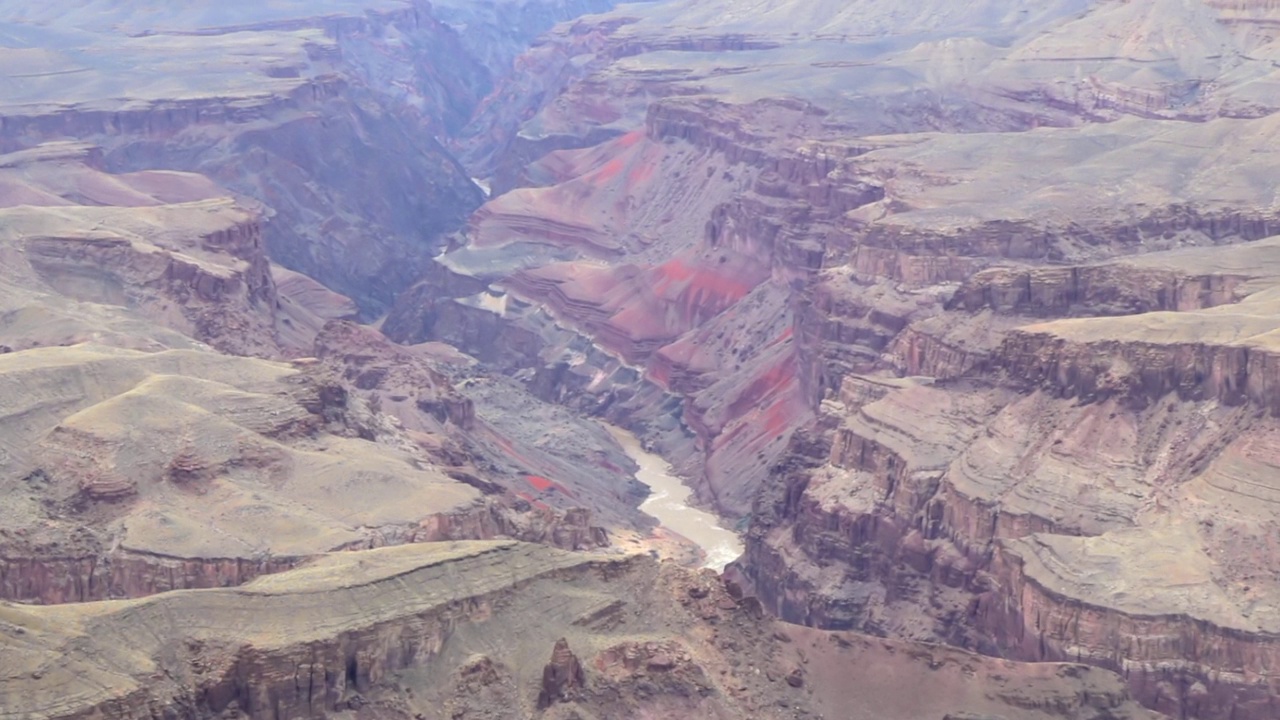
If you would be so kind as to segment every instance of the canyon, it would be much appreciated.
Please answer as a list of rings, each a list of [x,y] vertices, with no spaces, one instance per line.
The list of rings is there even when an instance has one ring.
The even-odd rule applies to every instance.
[[[338,0],[156,5],[126,0],[0,2],[0,720],[99,718],[825,718],[927,720],[1268,720],[1280,716],[1280,455],[1280,204],[1273,179],[1280,160],[1280,5],[1262,0],[839,0]]]

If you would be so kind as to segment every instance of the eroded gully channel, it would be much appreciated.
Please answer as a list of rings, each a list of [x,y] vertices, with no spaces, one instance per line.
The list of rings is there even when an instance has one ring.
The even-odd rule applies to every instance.
[[[670,465],[661,457],[645,450],[638,439],[628,431],[605,424],[606,428],[637,465],[636,479],[650,488],[651,494],[640,506],[640,510],[654,517],[665,530],[681,537],[696,545],[704,554],[702,567],[721,571],[731,562],[741,555],[744,549],[742,541],[738,534],[722,526],[720,519],[710,513],[688,505],[693,492],[673,471]]]

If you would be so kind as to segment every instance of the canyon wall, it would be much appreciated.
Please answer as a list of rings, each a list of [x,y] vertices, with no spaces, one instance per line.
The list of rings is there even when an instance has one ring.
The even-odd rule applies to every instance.
[[[739,567],[765,608],[791,622],[957,645],[1011,658],[1079,660],[1121,671],[1147,706],[1185,718],[1270,717],[1276,688],[1266,668],[1274,623],[1268,608],[1273,458],[1265,446],[1274,430],[1271,367],[1276,205],[1266,180],[1276,129],[1270,69],[1256,64],[1239,74],[1217,52],[1228,45],[1246,55],[1270,43],[1271,6],[1150,2],[1082,7],[1046,1],[1015,15],[939,3],[897,14],[870,0],[819,18],[782,2],[735,14],[720,6],[655,3],[562,26],[520,60],[535,78],[499,88],[477,121],[513,128],[464,149],[499,191],[476,213],[434,273],[395,304],[384,328],[397,341],[446,340],[529,381],[539,394],[632,426],[694,479],[698,499],[748,524],[748,550]],[[1064,60],[1081,69],[1074,79],[1060,73]],[[1126,628],[1144,640],[1119,640]]]
[[[437,712],[627,712],[675,717],[819,715],[883,700],[900,716],[1149,717],[1126,693],[1159,713],[1210,720],[1274,718],[1276,457],[1276,142],[1273,3],[1037,0],[1013,11],[981,3],[813,3],[649,2],[607,13],[608,3],[246,3],[139,14],[114,1],[77,27],[57,8],[0,0],[0,22],[23,29],[0,50],[12,72],[0,110],[0,411],[0,593],[49,607],[1,607],[22,717],[293,717],[350,712],[397,719]],[[747,530],[747,551],[726,583],[637,560],[600,560],[517,544],[440,545],[506,536],[579,551],[642,541],[652,526],[621,450],[584,413],[629,426],[691,479],[698,500]],[[875,690],[881,664],[932,693]],[[554,28],[525,53],[514,49],[557,20],[602,11]],[[631,610],[610,583],[653,602]],[[20,46],[38,22],[44,50]],[[810,628],[769,625],[763,611]],[[990,693],[960,692],[976,676]]]

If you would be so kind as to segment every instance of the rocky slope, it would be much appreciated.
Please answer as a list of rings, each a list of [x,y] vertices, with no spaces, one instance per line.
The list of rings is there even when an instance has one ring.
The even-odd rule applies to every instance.
[[[994,180],[1005,203],[996,206],[959,196],[985,197],[978,169],[1000,157],[970,165],[968,138],[931,138],[905,151],[938,172],[963,157],[966,183],[911,188],[902,213],[877,213],[851,264],[868,244],[894,243],[927,250],[941,245],[984,266],[992,255],[1021,263],[942,278],[961,282],[940,312],[920,313],[881,348],[880,364],[851,362],[827,349],[848,342],[830,328],[843,326],[854,290],[841,270],[826,271],[814,324],[826,393],[819,439],[807,438],[774,476],[775,487],[759,503],[746,564],[767,604],[786,617],[830,627],[864,627],[896,635],[937,638],[1027,659],[1069,657],[1123,670],[1144,702],[1195,718],[1274,715],[1275,684],[1264,670],[1274,631],[1265,611],[1271,555],[1266,545],[1228,540],[1268,536],[1276,521],[1267,500],[1276,473],[1261,439],[1274,433],[1267,381],[1276,240],[1249,241],[1268,234],[1274,206],[1251,184],[1248,158],[1233,161],[1230,179],[1210,180],[1223,166],[1170,151],[1116,150],[1126,181],[1125,205],[1092,194],[1108,191],[1108,163],[1086,162],[1089,185],[1054,202],[1079,219],[1060,229],[1023,204],[1005,175]],[[1228,133],[1239,148],[1271,132],[1268,118],[1237,126],[1225,119],[1194,127],[1197,134]],[[1136,123],[1123,121],[1101,128],[1037,133],[1034,153]],[[1022,177],[1023,197],[1043,197],[1071,180],[1059,170],[1049,185]],[[1190,205],[1165,210],[1145,198],[1177,195],[1166,183],[1196,199]],[[1131,151],[1161,158],[1134,175],[1123,158]],[[1089,260],[1118,250],[1144,254],[1114,261]],[[852,164],[880,166],[881,152],[870,152]],[[877,370],[911,375],[906,382],[874,377]],[[1047,268],[1030,261],[1044,255],[1065,260]],[[949,224],[945,237],[932,228],[943,212]],[[1021,153],[1022,138],[1001,145]],[[1117,205],[1122,222],[1102,214]],[[1036,322],[1039,317],[1097,316]],[[1236,242],[1231,248],[1185,247]],[[931,282],[898,274],[900,283]]]
[[[737,599],[712,575],[698,575],[647,559],[607,561],[516,543],[449,543],[331,555],[235,589],[169,593],[138,601],[38,608],[0,605],[2,718],[126,718],[160,716],[260,718],[326,716],[368,718],[525,717],[759,717],[940,718],[1016,716],[1030,720],[1156,718],[1128,699],[1117,676],[1078,665],[1018,665],[942,648],[785,627],[761,617],[758,604]]]
[[[0,211],[4,216],[2,239],[6,251],[4,295],[10,316],[5,343],[10,351],[128,334],[120,316],[102,326],[96,318],[75,319],[73,309],[127,307],[142,317],[229,353],[266,356],[295,354],[311,344],[304,332],[280,334],[284,324],[315,325],[306,312],[287,304],[278,294],[263,247],[256,208],[232,198],[202,175],[156,171],[112,175],[103,170],[101,151],[91,146],[70,142],[45,144],[0,157]]]
[[[355,305],[304,276],[272,268],[261,241],[260,206],[230,196],[204,176],[170,171],[106,173],[99,149],[76,143],[50,143],[0,157],[0,252],[4,255],[0,293],[0,495],[0,598],[41,604],[142,596],[173,589],[234,585],[287,568],[321,552],[414,542],[506,536],[584,550],[610,545],[610,532],[643,533],[653,523],[635,510],[643,496],[631,490],[627,458],[601,427],[575,418],[557,417],[557,425],[595,443],[555,442],[488,421],[492,403],[477,405],[454,386],[455,379],[486,383],[474,369],[452,370],[448,349],[404,349],[349,321]],[[528,403],[530,413],[560,414],[519,393],[507,393]]]
[[[655,521],[636,510],[645,492],[633,479],[634,465],[603,427],[550,405],[443,344],[402,347],[353,322],[428,264],[435,242],[477,203],[481,193],[432,135],[449,133],[505,70],[502,60],[555,19],[605,4],[505,2],[456,6],[373,0],[366,3],[223,4],[215,8],[154,8],[136,3],[53,4],[0,3],[7,103],[0,112],[0,183],[0,351],[5,438],[0,456],[0,599],[50,604],[142,596],[174,589],[233,586],[329,551],[438,540],[507,537],[585,551],[643,544]],[[351,289],[355,301],[325,285]]]
[[[1146,28],[1132,9],[1102,2],[1078,19],[1074,3],[1046,3],[1012,14],[980,2],[897,11],[890,3],[866,2],[851,10],[817,12],[817,3],[767,3],[742,11],[662,3],[601,15],[560,29],[520,61],[531,65],[532,85],[497,90],[491,105],[531,119],[498,121],[483,106],[476,121],[520,130],[480,167],[494,173],[495,188],[514,187],[471,216],[464,245],[451,251],[422,286],[402,296],[384,326],[395,340],[447,339],[483,358],[537,367],[562,362],[577,368],[578,386],[601,387],[595,378],[633,367],[660,389],[685,398],[679,420],[697,436],[698,452],[670,448],[704,479],[701,497],[734,516],[748,513],[760,468],[779,458],[787,429],[803,424],[821,394],[838,386],[841,372],[882,367],[880,355],[911,321],[943,311],[953,287],[999,258],[1079,262],[1142,249],[1265,237],[1273,209],[1260,174],[1268,166],[1271,120],[1239,120],[1227,98],[1251,94],[1271,71],[1244,56],[1267,45],[1251,28],[1266,26],[1266,9],[1143,7],[1171,17]],[[1172,84],[1134,70],[1153,62],[1175,76],[1221,73],[1215,95],[1168,99],[1164,108],[1142,108],[1086,95],[1123,82],[1127,95],[1171,93]],[[1116,54],[1088,60],[1090,82],[1068,87],[1060,80],[1060,63],[1074,62],[1060,41],[1100,25],[1114,29]],[[1133,50],[1142,38],[1192,25],[1215,13],[1215,30],[1190,42]],[[577,359],[556,323],[618,361]],[[1226,178],[1222,158],[1202,149],[1229,137],[1241,171]],[[1158,150],[1162,161],[1133,181],[1128,170]],[[488,287],[519,302],[483,301]],[[1225,42],[1241,59],[1214,60]],[[1204,126],[1157,121],[1217,118]],[[468,328],[502,326],[500,338]],[[885,37],[866,41],[867,27]],[[760,413],[744,424],[743,410]]]

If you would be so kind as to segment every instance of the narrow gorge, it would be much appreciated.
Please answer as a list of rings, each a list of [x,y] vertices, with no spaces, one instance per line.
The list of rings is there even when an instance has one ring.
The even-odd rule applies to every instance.
[[[1280,202],[1273,186],[1280,160],[1280,5],[1259,0],[758,0],[291,0],[162,6],[130,0],[0,1],[0,720],[814,718],[862,720],[1272,720],[1280,716],[1280,453]]]

